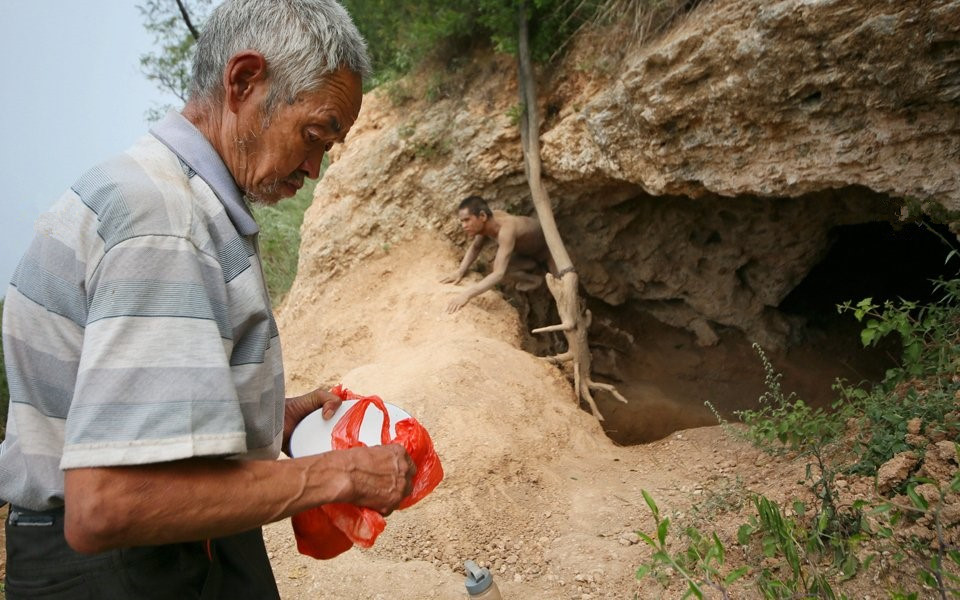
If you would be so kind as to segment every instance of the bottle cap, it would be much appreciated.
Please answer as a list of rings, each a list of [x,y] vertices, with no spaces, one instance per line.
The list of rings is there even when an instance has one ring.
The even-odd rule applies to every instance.
[[[467,592],[470,596],[479,595],[488,589],[493,582],[492,576],[487,568],[481,568],[474,560],[467,560],[464,564],[467,576],[465,584]]]

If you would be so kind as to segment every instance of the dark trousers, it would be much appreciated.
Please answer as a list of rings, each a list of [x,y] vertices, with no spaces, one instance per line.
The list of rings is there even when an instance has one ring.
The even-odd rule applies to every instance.
[[[47,600],[94,600],[99,599],[162,600],[204,600],[223,599],[276,600],[279,596],[260,529],[212,540],[208,546],[206,542],[198,542],[120,549],[93,555],[79,554],[71,549],[63,536],[63,509],[37,513],[11,506],[5,527],[7,558],[5,590],[7,599],[36,598]]]

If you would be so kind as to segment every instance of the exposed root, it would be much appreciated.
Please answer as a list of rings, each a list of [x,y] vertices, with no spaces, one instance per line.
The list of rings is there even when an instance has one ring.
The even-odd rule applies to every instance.
[[[568,343],[568,351],[545,359],[554,364],[572,362],[574,382],[574,391],[578,400],[586,401],[593,415],[600,421],[604,419],[597,406],[591,390],[601,390],[609,392],[616,400],[626,403],[627,399],[621,395],[614,385],[594,381],[591,376],[591,358],[587,338],[587,332],[592,320],[592,314],[583,307],[578,292],[578,275],[571,271],[558,278],[550,274],[546,274],[547,285],[556,302],[562,323],[558,325],[535,329],[534,333],[549,331],[563,331]]]

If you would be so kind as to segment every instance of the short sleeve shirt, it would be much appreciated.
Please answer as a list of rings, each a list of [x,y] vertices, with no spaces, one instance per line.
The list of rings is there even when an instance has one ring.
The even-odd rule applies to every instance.
[[[281,350],[257,249],[258,228],[223,161],[199,131],[178,113],[171,113],[126,152],[87,171],[37,223],[35,237],[12,277],[4,302],[3,344],[10,391],[7,436],[0,448],[0,499],[38,511],[63,505],[63,471],[70,468],[136,465],[196,457],[277,458],[282,438],[284,391]]]

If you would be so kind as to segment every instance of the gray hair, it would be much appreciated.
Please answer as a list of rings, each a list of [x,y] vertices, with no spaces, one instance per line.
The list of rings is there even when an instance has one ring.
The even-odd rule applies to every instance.
[[[202,102],[222,101],[223,97],[223,71],[232,56],[243,50],[252,49],[261,53],[266,60],[271,85],[262,111],[267,119],[280,98],[292,104],[299,94],[317,89],[324,77],[344,66],[364,78],[371,70],[366,44],[345,9],[334,0],[227,0],[213,11],[205,25],[196,47],[190,98]]]

